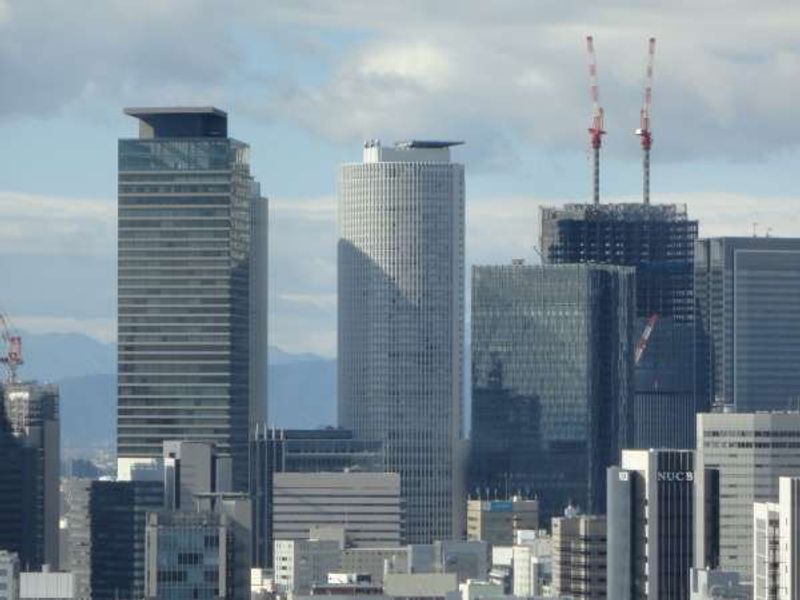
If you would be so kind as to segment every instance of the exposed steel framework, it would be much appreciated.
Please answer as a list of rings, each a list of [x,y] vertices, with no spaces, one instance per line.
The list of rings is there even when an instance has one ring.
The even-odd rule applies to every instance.
[[[8,371],[7,381],[12,383],[17,382],[17,370],[19,366],[23,364],[21,336],[13,332],[7,317],[0,313],[0,338],[6,345],[6,354],[0,357],[0,364],[5,365]]]

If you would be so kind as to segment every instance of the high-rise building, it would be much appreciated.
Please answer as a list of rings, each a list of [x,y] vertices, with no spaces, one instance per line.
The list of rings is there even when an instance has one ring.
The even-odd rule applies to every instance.
[[[274,473],[273,494],[272,533],[275,540],[296,539],[307,539],[313,536],[314,529],[335,527],[342,528],[348,547],[385,547],[398,546],[403,538],[403,517],[400,476],[395,473],[333,472],[313,473]]]
[[[144,597],[145,567],[145,534],[146,516],[148,512],[162,509],[164,504],[163,481],[92,481],[90,493],[91,562],[91,587],[93,600],[139,600]]]
[[[696,544],[707,544],[709,528],[717,530],[719,563],[718,569],[740,572],[743,583],[751,583],[753,579],[752,561],[753,553],[753,502],[778,501],[778,477],[797,475],[800,471],[800,412],[778,413],[711,413],[697,415],[697,513],[707,504],[706,493],[715,493],[714,486],[707,486],[704,479],[710,474],[717,473],[719,503],[717,519],[696,519]],[[700,557],[711,555],[705,547],[698,545],[695,566],[701,568],[706,566]]]
[[[690,600],[690,570],[693,559],[693,521],[694,471],[693,450],[623,450],[621,466],[608,468],[607,559],[608,563],[607,598],[617,600]]]
[[[637,317],[636,336],[643,340],[637,358],[633,403],[633,430],[629,448],[694,448],[694,416],[698,409],[695,402],[693,374],[694,366],[693,245],[698,233],[698,221],[688,219],[685,205],[665,204],[631,204],[568,204],[560,208],[542,207],[540,214],[540,249],[544,263],[598,263],[636,267],[636,305]],[[652,326],[648,337],[644,332]]]
[[[92,600],[91,583],[91,519],[90,515],[91,479],[73,478],[65,478],[62,485],[65,510],[63,517],[65,524],[62,535],[66,536],[66,543],[61,545],[63,553],[60,557],[60,569],[73,573],[75,590],[75,600]]]
[[[605,512],[605,468],[616,463],[630,436],[630,400],[632,393],[634,293],[634,269],[629,267],[578,265],[527,266],[518,262],[507,266],[473,266],[472,289],[472,378],[473,396],[471,490],[509,490],[539,495],[540,518],[550,519],[572,503],[594,513]],[[519,424],[502,417],[482,419],[490,410],[505,411],[515,398],[525,398],[535,416],[525,432],[528,440],[518,447],[504,442],[520,433]]]
[[[119,480],[128,480],[135,464],[159,462],[164,440],[207,440],[232,457],[235,489],[247,491],[248,441],[252,424],[264,421],[266,350],[266,202],[250,172],[248,146],[227,136],[227,114],[215,108],[177,108],[126,108],[125,113],[140,120],[139,138],[119,140],[118,325],[118,412],[117,447]]]
[[[576,515],[552,518],[552,594],[557,597],[569,597],[575,600],[605,600],[607,584],[607,559],[606,516]]]
[[[800,597],[800,477],[780,477],[778,502],[754,503],[753,521],[754,533],[754,552],[753,556],[754,576],[754,600],[793,600]]]
[[[781,566],[780,537],[780,506],[774,502],[754,502],[753,507],[753,529],[754,533],[753,552],[753,583],[752,587],[754,600],[779,600]]]
[[[22,570],[38,570],[45,564],[57,567],[59,559],[60,443],[59,395],[57,386],[49,384],[7,382],[0,384],[0,548],[17,553]]]
[[[363,163],[342,165],[339,175],[338,307],[338,389],[340,426],[353,430],[358,439],[384,441],[387,470],[400,473],[406,512],[406,532],[409,542],[422,542],[459,536],[463,528],[463,496],[461,491],[463,331],[464,309],[464,232],[465,206],[463,165],[450,162],[451,143],[413,140],[387,148],[376,142],[365,143]]]
[[[485,540],[493,546],[512,546],[518,530],[539,530],[539,502],[535,499],[525,499],[518,497],[513,497],[508,500],[467,500],[467,538],[471,540]]]
[[[796,332],[800,331],[800,305],[795,300],[800,292],[800,239],[760,238],[712,238],[697,241],[695,249],[695,290],[698,326],[698,376],[698,395],[704,397],[706,406],[714,402],[732,406],[739,412],[800,409],[800,372],[797,368],[800,355]]]

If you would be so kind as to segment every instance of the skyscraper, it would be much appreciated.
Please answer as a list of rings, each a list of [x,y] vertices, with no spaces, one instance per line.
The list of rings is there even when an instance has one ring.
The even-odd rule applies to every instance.
[[[57,566],[59,559],[59,521],[60,429],[58,388],[54,385],[43,385],[33,382],[8,382],[0,384],[0,548],[17,553],[23,570],[38,570],[45,564]]]
[[[695,248],[695,282],[698,324],[698,374],[708,376],[698,380],[698,392],[708,406],[714,401],[734,406],[738,412],[800,409],[800,346],[796,343],[800,326],[800,305],[796,300],[800,292],[800,239],[760,238],[712,238],[698,241]]]
[[[636,267],[636,309],[638,317],[635,336],[643,341],[636,357],[633,409],[633,430],[629,448],[694,448],[694,414],[703,408],[695,402],[693,376],[694,364],[693,245],[698,233],[698,222],[688,218],[685,206],[672,204],[568,204],[560,208],[542,207],[540,215],[540,247],[544,263],[598,263]],[[647,340],[645,335],[648,325],[653,326]]]
[[[386,148],[375,142],[365,143],[363,163],[342,165],[339,175],[338,309],[338,389],[340,426],[353,430],[359,439],[383,440],[388,470],[400,473],[405,504],[407,541],[419,543],[461,535],[463,515],[459,460],[461,444],[464,294],[464,165],[450,163],[450,147],[456,143],[414,140]]]
[[[248,439],[253,423],[265,420],[266,202],[250,172],[248,146],[227,136],[227,114],[215,108],[135,108],[124,111],[140,121],[139,138],[119,140],[118,363],[118,476],[129,480],[132,467],[138,463],[156,463],[161,457],[163,440],[199,440],[211,442],[232,457],[234,486],[240,490],[247,490]]]
[[[709,551],[701,545],[709,538],[708,529],[718,530],[719,569],[740,572],[743,583],[753,582],[753,502],[778,501],[778,477],[797,475],[800,470],[800,412],[783,412],[779,413],[711,413],[698,415],[696,464],[698,481],[696,509],[698,514],[708,503],[704,495],[716,492],[704,484],[704,479],[711,470],[718,471],[718,523],[711,519],[698,519],[695,525],[698,557],[708,555]],[[701,568],[707,565],[697,559],[694,566]]]
[[[607,563],[608,567],[607,598],[615,600],[690,600],[690,569],[693,559],[693,498],[695,485],[693,451],[681,450],[625,450],[622,454],[621,466],[608,468]]]
[[[632,371],[632,330],[634,314],[634,269],[627,267],[580,265],[527,266],[517,262],[507,266],[473,266],[472,289],[472,373],[473,407],[470,491],[505,489],[539,495],[542,518],[546,519],[560,513],[571,502],[591,512],[605,512],[605,469],[616,462],[630,435],[630,406]],[[528,431],[519,431],[520,423],[511,417],[520,411],[511,404],[522,398],[531,412],[524,422]],[[497,440],[522,439],[528,434],[526,443],[499,445]],[[499,416],[483,418],[493,410]]]

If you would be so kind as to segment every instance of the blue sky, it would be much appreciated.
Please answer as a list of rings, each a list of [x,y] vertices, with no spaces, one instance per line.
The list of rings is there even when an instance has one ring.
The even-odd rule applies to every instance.
[[[640,3],[617,0],[602,3],[453,0],[434,2],[315,1],[109,0],[0,0],[0,267],[0,305],[20,328],[32,331],[80,331],[109,342],[115,336],[116,138],[135,135],[137,125],[120,111],[127,105],[214,104],[230,112],[230,134],[252,145],[253,171],[271,201],[270,278],[271,342],[287,350],[335,355],[335,179],[339,163],[359,160],[363,139],[452,138],[468,142],[453,154],[467,166],[467,264],[504,262],[514,257],[533,258],[538,206],[588,198],[587,129],[590,111],[584,35],[594,33],[608,133],[603,153],[603,195],[606,200],[637,200],[640,188],[640,150],[634,134],[641,100],[647,36],[656,35],[652,195],[655,202],[685,202],[705,235],[749,235],[754,230],[784,236],[800,235],[797,174],[800,121],[795,117],[800,81],[800,5],[776,1],[727,1]]]

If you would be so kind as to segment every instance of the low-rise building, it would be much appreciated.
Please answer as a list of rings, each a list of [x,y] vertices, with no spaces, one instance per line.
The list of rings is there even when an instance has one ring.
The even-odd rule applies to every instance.
[[[467,500],[467,536],[469,540],[478,540],[485,541],[494,546],[511,546],[514,542],[515,533],[519,530],[539,529],[539,502],[535,499],[522,499],[518,497],[514,497],[508,500]]]

